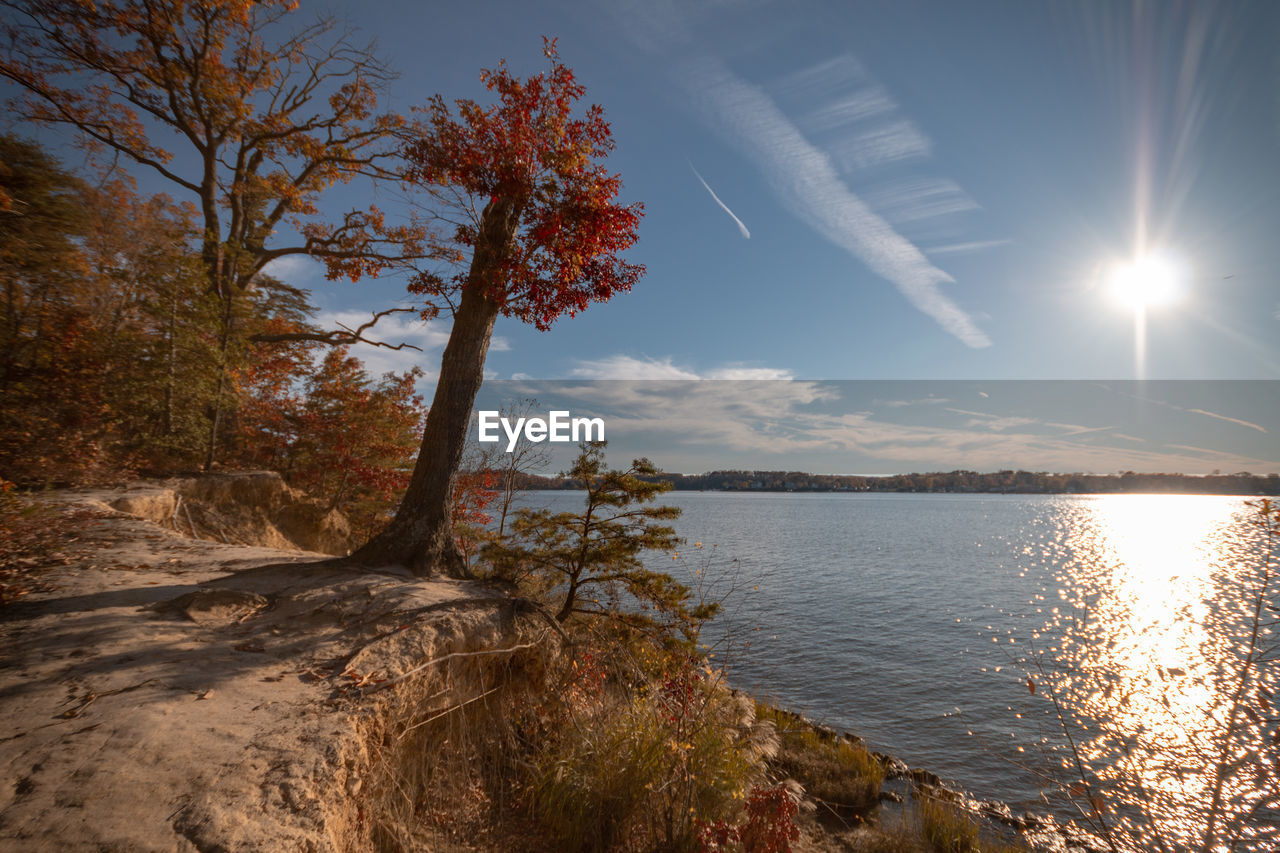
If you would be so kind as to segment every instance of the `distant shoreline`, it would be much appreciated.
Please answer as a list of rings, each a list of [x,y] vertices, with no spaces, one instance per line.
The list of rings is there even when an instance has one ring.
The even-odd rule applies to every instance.
[[[934,493],[957,494],[1075,494],[1079,495],[1148,494],[1211,495],[1248,497],[1280,495],[1280,474],[1255,475],[1248,473],[1197,475],[1125,472],[1109,475],[1007,471],[983,473],[958,469],[950,472],[915,473],[880,476],[811,474],[804,472],[764,471],[717,471],[696,475],[665,473],[647,479],[669,482],[676,491],[756,492],[773,493]],[[566,478],[521,474],[517,484],[521,489],[570,490],[582,488],[581,484]]]

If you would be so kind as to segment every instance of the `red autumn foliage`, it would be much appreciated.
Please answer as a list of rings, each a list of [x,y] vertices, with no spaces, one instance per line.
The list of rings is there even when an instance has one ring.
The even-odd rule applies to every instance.
[[[455,529],[455,540],[464,557],[469,563],[479,546],[487,537],[482,529],[492,521],[492,517],[486,510],[498,495],[498,473],[490,470],[462,471],[457,476],[453,497],[452,518]]]
[[[312,369],[298,350],[292,353],[272,348],[239,374],[242,405],[239,414],[242,462],[281,471],[289,483],[343,511],[356,529],[367,532],[381,523],[381,516],[405,488],[420,434],[423,404],[414,387],[421,374],[417,369],[372,380],[344,346],[328,350],[320,364]],[[300,368],[309,370],[300,383]]]
[[[457,192],[469,198],[472,211],[504,201],[513,205],[518,219],[517,231],[498,262],[481,270],[463,268],[451,274],[420,272],[409,289],[432,300],[426,314],[434,314],[465,286],[477,287],[508,316],[516,317],[544,331],[566,311],[571,317],[594,301],[604,301],[630,288],[645,270],[618,257],[634,243],[643,206],[615,204],[622,180],[599,163],[615,146],[601,106],[592,104],[580,118],[573,115],[575,104],[586,92],[571,70],[559,61],[554,39],[545,41],[545,52],[552,65],[549,71],[521,80],[511,74],[504,62],[482,73],[482,82],[499,97],[487,108],[469,100],[457,100],[457,119],[442,97],[434,96],[424,110],[427,119],[415,128],[417,138],[406,150],[409,180],[452,202]],[[438,242],[441,256],[463,263],[480,241],[480,221],[474,217]]]
[[[756,786],[750,791],[745,806],[743,818],[737,823],[719,819],[701,825],[698,834],[699,847],[702,853],[729,853],[739,851],[746,853],[791,853],[791,842],[799,839],[799,829],[794,820],[798,810],[796,802],[784,786],[778,785],[772,787]]]
[[[743,848],[750,853],[790,853],[790,842],[799,839],[799,831],[793,820],[799,807],[785,787],[780,785],[772,787],[756,787],[751,792],[746,803],[747,821],[742,830]]]

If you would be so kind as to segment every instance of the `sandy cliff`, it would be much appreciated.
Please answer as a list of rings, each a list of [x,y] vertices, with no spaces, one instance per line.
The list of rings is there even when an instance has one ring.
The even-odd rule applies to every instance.
[[[387,778],[404,761],[413,739],[386,738],[385,717],[428,713],[466,699],[464,686],[447,678],[448,654],[481,651],[503,661],[536,654],[546,641],[547,628],[489,589],[456,581],[421,582],[404,575],[353,572],[327,566],[320,554],[283,551],[189,538],[165,527],[187,527],[169,486],[65,495],[63,512],[88,511],[72,563],[45,575],[51,586],[0,611],[0,768],[0,850],[366,850],[387,833]],[[233,540],[238,534],[227,528],[216,538]],[[413,797],[412,790],[396,789],[394,797]]]

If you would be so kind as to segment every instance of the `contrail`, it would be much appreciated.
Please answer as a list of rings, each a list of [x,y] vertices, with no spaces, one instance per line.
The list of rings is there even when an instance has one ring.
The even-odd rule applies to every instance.
[[[690,168],[714,201],[731,217],[738,227],[742,235],[746,239],[750,239],[751,235],[748,229],[745,225],[736,215],[717,195],[702,177],[694,167],[690,163]]]

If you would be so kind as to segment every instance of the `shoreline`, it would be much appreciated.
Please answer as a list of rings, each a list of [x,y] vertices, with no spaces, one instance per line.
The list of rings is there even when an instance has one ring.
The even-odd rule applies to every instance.
[[[761,704],[826,738],[846,741],[867,750],[884,769],[886,783],[894,784],[882,792],[869,814],[875,815],[892,806],[913,807],[913,801],[920,797],[932,797],[954,804],[1008,840],[1018,840],[1028,845],[1030,849],[1047,853],[1106,853],[1105,843],[1076,826],[1062,823],[1050,814],[1041,814],[1027,810],[1018,814],[1005,802],[992,798],[982,798],[924,768],[914,768],[895,756],[882,752],[869,750],[864,739],[854,732],[832,728],[795,711],[757,700]]]

